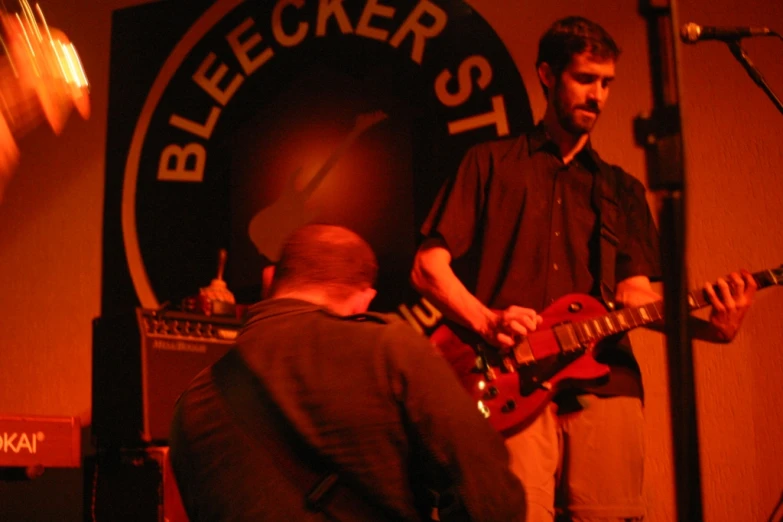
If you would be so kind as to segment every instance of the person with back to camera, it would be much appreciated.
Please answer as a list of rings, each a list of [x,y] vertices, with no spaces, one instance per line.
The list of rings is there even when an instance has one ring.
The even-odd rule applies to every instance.
[[[491,522],[525,520],[525,498],[521,483],[510,471],[508,454],[500,436],[486,423],[447,365],[426,340],[401,319],[366,311],[374,295],[377,262],[371,247],[355,233],[337,226],[309,225],[294,232],[286,242],[274,272],[268,298],[252,306],[234,347],[224,358],[198,375],[179,399],[172,424],[171,461],[190,521],[305,520],[471,520]]]

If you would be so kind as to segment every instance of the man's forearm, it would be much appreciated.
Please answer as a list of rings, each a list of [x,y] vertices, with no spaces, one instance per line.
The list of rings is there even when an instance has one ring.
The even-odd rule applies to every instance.
[[[480,333],[484,333],[487,329],[493,313],[474,296],[467,289],[450,268],[450,256],[445,249],[436,248],[423,250],[417,254],[411,276],[412,285],[449,319]]]
[[[485,328],[488,322],[490,313],[489,309],[470,293],[456,277],[426,275],[428,276],[412,277],[413,286],[425,297],[447,318],[480,333]]]

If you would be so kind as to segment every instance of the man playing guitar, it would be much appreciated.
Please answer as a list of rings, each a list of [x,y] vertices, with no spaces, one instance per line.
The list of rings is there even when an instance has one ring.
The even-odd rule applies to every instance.
[[[597,24],[578,16],[557,20],[539,41],[537,72],[548,103],[542,121],[527,135],[477,145],[468,151],[454,179],[445,185],[421,231],[426,238],[415,257],[412,284],[451,321],[468,328],[502,352],[516,346],[544,321],[538,313],[566,294],[579,293],[601,297],[609,306],[628,307],[661,300],[650,284],[659,274],[658,238],[642,184],[624,171],[603,161],[592,147],[588,136],[607,100],[619,49],[609,34]],[[512,468],[527,489],[529,521],[553,521],[556,510],[573,520],[640,520],[644,514],[642,488],[643,442],[641,377],[626,337],[602,347],[599,360],[612,368],[608,382],[560,393],[533,421],[505,441],[512,455]],[[715,343],[733,340],[758,287],[750,273],[741,272],[704,287],[712,308],[709,322],[693,318],[692,336]]]

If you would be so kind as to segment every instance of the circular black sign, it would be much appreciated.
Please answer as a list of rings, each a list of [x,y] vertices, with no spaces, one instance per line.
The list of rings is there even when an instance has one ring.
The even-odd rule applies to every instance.
[[[454,173],[466,148],[477,142],[523,131],[533,125],[528,96],[512,58],[490,26],[465,2],[456,0],[383,2],[376,0],[325,2],[299,0],[260,1],[220,0],[205,10],[179,41],[159,71],[136,122],[125,165],[121,201],[122,235],[127,266],[139,303],[146,309],[193,294],[215,276],[218,249],[226,248],[230,254],[226,280],[240,301],[256,299],[262,265],[276,261],[283,237],[297,226],[314,221],[344,225],[366,237],[378,254],[381,267],[379,294],[381,310],[406,299],[409,265],[416,248],[417,232],[442,182]]]

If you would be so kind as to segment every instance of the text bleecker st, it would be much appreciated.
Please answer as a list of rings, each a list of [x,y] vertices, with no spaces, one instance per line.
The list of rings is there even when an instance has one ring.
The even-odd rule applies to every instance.
[[[201,118],[190,118],[177,114],[171,114],[169,124],[188,133],[198,140],[183,144],[169,144],[161,151],[157,179],[161,181],[202,182],[207,156],[204,144],[209,140],[223,110],[247,77],[255,73],[274,56],[274,47],[265,43],[252,18],[247,18],[228,33],[225,38],[242,71],[232,70],[212,51],[207,55],[192,76],[193,81],[215,102]],[[327,29],[337,28],[342,34],[352,34],[385,42],[396,49],[409,37],[413,38],[410,59],[421,66],[424,60],[427,41],[437,37],[447,25],[448,15],[431,1],[421,0],[393,33],[372,24],[380,18],[394,19],[396,8],[380,4],[378,0],[368,0],[355,27],[339,1],[320,0],[316,21],[299,20],[300,11],[306,0],[279,0],[272,10],[272,35],[275,43],[282,47],[293,47],[301,43],[309,34],[319,37],[327,36]],[[478,73],[475,79],[476,85],[484,91],[492,82],[492,68],[490,62],[481,55],[467,56],[460,64],[455,64],[456,74],[445,68],[436,78],[433,87],[437,97],[444,107],[455,108],[466,102],[473,93],[473,70]],[[498,137],[508,135],[509,129],[503,95],[496,95],[489,100],[490,109],[482,113],[448,122],[449,136],[493,125]],[[295,25],[296,30],[288,34],[284,29],[284,16],[288,27]],[[456,90],[449,88],[456,82]]]

